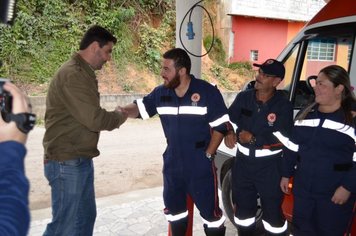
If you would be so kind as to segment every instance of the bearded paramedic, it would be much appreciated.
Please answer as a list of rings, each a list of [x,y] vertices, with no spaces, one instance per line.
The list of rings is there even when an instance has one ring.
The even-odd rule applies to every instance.
[[[186,204],[187,195],[191,196],[197,207],[203,220],[205,234],[209,236],[221,236],[225,235],[224,217],[219,206],[216,168],[213,159],[216,151],[224,136],[229,132],[233,132],[229,119],[228,112],[222,96],[217,88],[205,81],[196,78],[190,74],[191,62],[187,53],[183,49],[175,48],[164,53],[163,58],[161,74],[164,81],[162,85],[158,86],[148,95],[122,108],[128,112],[129,117],[146,119],[158,114],[160,118],[167,141],[167,147],[163,155],[164,164],[163,168],[164,186],[163,195],[165,207],[164,212],[168,221],[171,223],[172,235],[184,235],[187,229],[188,215]]]

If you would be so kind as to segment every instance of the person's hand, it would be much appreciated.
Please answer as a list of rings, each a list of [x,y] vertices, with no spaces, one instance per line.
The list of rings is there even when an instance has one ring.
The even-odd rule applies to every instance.
[[[14,114],[23,113],[27,113],[25,112],[31,113],[31,106],[27,97],[20,89],[13,84],[9,82],[6,82],[3,87],[3,88],[11,94],[13,98],[12,105],[12,113]],[[0,142],[11,141],[16,141],[24,144],[26,143],[27,135],[19,130],[17,127],[15,122],[11,121],[8,123],[5,122],[0,115]]]
[[[289,178],[285,177],[282,177],[280,182],[280,186],[283,193],[288,194],[290,194],[289,189]]]
[[[333,203],[342,205],[343,204],[348,200],[351,194],[350,191],[349,191],[342,186],[339,186],[336,190],[331,200]]]
[[[128,115],[129,115],[127,110],[122,107],[118,106],[117,106],[115,110],[116,112],[121,113],[121,114],[126,122],[126,119],[127,121]]]
[[[241,131],[240,131],[238,135],[238,139],[241,144],[249,143],[251,140],[253,136],[253,134],[248,131],[243,130]]]
[[[234,131],[229,131],[224,138],[224,142],[227,147],[231,149],[234,148],[237,140],[236,135]]]

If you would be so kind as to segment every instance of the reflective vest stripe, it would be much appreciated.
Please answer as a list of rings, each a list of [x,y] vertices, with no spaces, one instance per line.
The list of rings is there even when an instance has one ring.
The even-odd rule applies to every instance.
[[[148,119],[149,117],[148,113],[147,112],[144,104],[143,103],[143,99],[138,99],[136,100],[139,111],[140,114],[142,119]]]
[[[178,113],[178,108],[176,107],[157,107],[157,111],[159,115],[177,115]]]
[[[177,221],[184,218],[188,216],[188,211],[185,211],[185,212],[175,215],[170,214],[166,214],[165,216],[167,220],[167,221],[174,222],[172,221]]]
[[[221,117],[212,122],[211,122],[208,124],[212,127],[215,127],[220,125],[226,122],[229,122],[230,121],[229,118],[228,114],[226,114]]]
[[[294,143],[293,142],[289,140],[290,139],[284,136],[278,131],[274,132],[273,133],[284,146],[290,150],[296,152],[298,152],[299,148],[299,145]]]
[[[203,218],[202,219],[203,223],[207,225],[208,228],[218,228],[222,225],[223,225],[226,219],[225,215],[224,217],[223,215],[219,220],[210,222],[211,221],[208,221]]]
[[[179,114],[190,114],[199,115],[203,115],[207,114],[207,107],[190,106],[180,106],[179,109]]]
[[[258,157],[269,156],[274,155],[278,153],[282,152],[282,149],[277,150],[273,151],[272,151],[268,149],[257,149],[255,152],[255,156]]]
[[[353,158],[353,162],[356,162],[356,153],[354,151]]]
[[[355,140],[356,140],[355,133],[355,129],[352,127],[348,125],[338,122],[327,119],[323,122],[322,127],[323,128],[331,129],[349,136],[350,137]],[[295,127],[296,126],[317,127],[320,123],[320,119],[309,119],[305,120],[299,120],[294,123]]]
[[[182,107],[157,107],[157,111],[159,115],[171,115],[186,114],[199,115],[203,115],[207,114],[207,108],[205,107],[186,106],[185,106],[180,106]]]
[[[297,120],[294,122],[294,126],[302,126],[315,127],[319,126],[320,123],[320,119],[307,119],[305,120]]]
[[[274,155],[278,153],[282,152],[282,149],[277,150],[273,151],[272,151],[268,149],[256,149],[255,152],[255,157],[262,157]],[[246,156],[249,156],[250,154],[250,149],[243,146],[239,143],[237,143],[238,150],[243,154]]]
[[[355,129],[352,127],[348,125],[342,124],[344,123],[337,122],[330,120],[326,119],[321,127],[334,130],[349,136],[350,137],[355,140]]]
[[[242,220],[238,218],[235,215],[234,218],[234,222],[238,225],[246,227],[250,226],[255,223],[255,219],[256,221],[255,217],[249,218]]]
[[[207,113],[207,107],[187,106],[181,106],[179,107],[157,107],[157,113],[160,115],[174,115],[183,114],[202,115],[206,115]],[[230,121],[229,118],[228,114],[224,114],[223,116],[209,123],[210,127],[215,127]],[[144,105],[142,99],[136,99],[137,103],[142,119],[148,119],[149,117]]]
[[[265,230],[270,232],[274,234],[280,234],[286,231],[287,229],[287,227],[288,225],[286,220],[284,224],[282,227],[274,227],[272,226],[267,222],[263,220],[262,220],[264,228],[265,228]]]

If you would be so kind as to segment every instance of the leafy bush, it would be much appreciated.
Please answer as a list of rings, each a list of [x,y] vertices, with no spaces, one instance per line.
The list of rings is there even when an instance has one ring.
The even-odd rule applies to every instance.
[[[234,62],[229,64],[228,67],[229,68],[233,70],[242,70],[240,69],[252,70],[253,68],[251,62],[247,61],[243,62]]]
[[[9,78],[24,83],[35,83],[40,84],[48,82],[60,65],[70,57],[78,48],[79,42],[85,30],[92,25],[98,24],[109,29],[118,39],[118,43],[115,45],[113,53],[113,60],[117,66],[123,65],[128,61],[132,60],[134,35],[138,32],[131,31],[131,26],[133,19],[136,15],[137,11],[148,14],[153,11],[151,1],[138,1],[142,4],[137,7],[137,1],[115,0],[93,0],[89,1],[61,0],[28,0],[26,1],[18,1],[17,6],[17,16],[15,23],[12,27],[0,25],[0,55],[3,65],[0,69],[0,76]],[[164,1],[160,4],[158,3],[163,1],[154,0],[155,4],[159,4],[163,10],[167,7],[167,3],[172,1]],[[156,56],[151,50],[150,55]]]
[[[137,52],[136,53],[145,65],[153,72],[158,74],[160,70],[161,53],[161,49],[166,45],[170,47],[173,45],[174,31],[172,21],[174,22],[173,11],[171,11],[166,13],[161,23],[161,27],[155,28],[145,23],[140,26],[139,29],[140,40]]]
[[[236,71],[239,75],[243,75],[251,78],[255,77],[255,71],[253,69],[251,62],[247,61],[243,62],[235,62],[228,65],[228,68],[233,70]]]
[[[214,44],[210,52],[209,51],[209,56],[212,60],[221,65],[222,65],[226,64],[225,59],[226,61],[226,53],[223,46],[221,39],[217,37],[215,37],[214,40]],[[203,44],[206,50],[208,50],[210,49],[213,42],[213,37],[210,35],[209,35],[205,37],[203,41]]]
[[[226,77],[223,73],[223,67],[222,67],[218,65],[213,65],[210,69],[210,70],[215,77],[220,83],[223,87],[229,90],[233,89],[232,88],[231,84],[229,82],[226,78]]]

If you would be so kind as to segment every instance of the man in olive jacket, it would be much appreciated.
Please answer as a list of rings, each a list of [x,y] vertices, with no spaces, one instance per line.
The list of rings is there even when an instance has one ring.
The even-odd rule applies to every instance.
[[[51,187],[52,209],[52,221],[47,225],[44,235],[92,235],[96,216],[96,209],[94,185],[94,175],[92,158],[100,155],[97,146],[100,130],[112,130],[119,127],[127,118],[127,114],[122,112],[119,108],[109,112],[100,107],[100,100],[95,70],[100,70],[105,63],[110,60],[113,47],[117,40],[110,32],[99,26],[92,26],[85,34],[80,44],[79,52],[74,54],[72,58],[61,66],[55,75],[49,87],[46,103],[45,124],[46,131],[43,139],[44,153],[44,167],[45,175]]]

